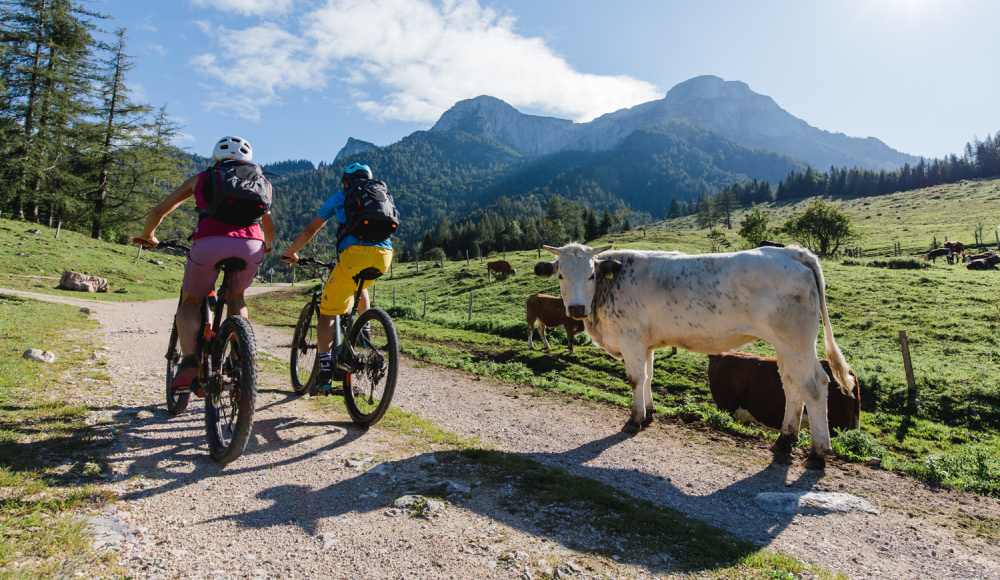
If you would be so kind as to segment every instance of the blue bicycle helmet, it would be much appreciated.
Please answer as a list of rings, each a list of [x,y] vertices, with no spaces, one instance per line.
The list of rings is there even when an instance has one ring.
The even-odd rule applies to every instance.
[[[358,178],[372,179],[372,173],[369,166],[358,163],[353,163],[347,167],[342,177],[342,181],[350,182],[351,181]]]

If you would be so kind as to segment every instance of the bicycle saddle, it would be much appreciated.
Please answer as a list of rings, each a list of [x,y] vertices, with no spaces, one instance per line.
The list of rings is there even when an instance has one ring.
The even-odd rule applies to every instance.
[[[245,269],[247,265],[243,259],[237,258],[228,258],[220,261],[215,265],[215,269],[220,269],[225,272],[232,272],[241,271]]]
[[[383,275],[383,272],[374,267],[370,267],[364,269],[352,278],[356,283],[360,282],[362,280],[367,281],[374,280],[378,278]]]

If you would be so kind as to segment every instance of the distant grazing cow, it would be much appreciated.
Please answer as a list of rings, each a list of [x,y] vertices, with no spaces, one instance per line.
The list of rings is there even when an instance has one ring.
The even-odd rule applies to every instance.
[[[786,246],[780,243],[766,240],[762,240],[758,246],[759,247],[775,247],[782,248]]]
[[[739,352],[726,352],[718,355],[709,355],[708,379],[713,398],[717,406],[742,422],[753,420],[773,429],[781,429],[785,406],[785,397],[776,359]],[[852,369],[849,373],[854,384],[846,394],[834,378],[828,361],[821,358],[820,363],[830,379],[828,390],[828,421],[831,434],[834,429],[847,430],[860,428],[860,390],[857,378]],[[803,427],[809,420],[803,416]]]
[[[828,376],[819,362],[815,347],[822,320],[826,348],[834,375],[842,386],[851,384],[850,370],[835,341],[825,301],[825,282],[819,261],[810,251],[799,248],[762,248],[740,252],[688,256],[683,253],[623,250],[603,253],[611,247],[594,248],[571,243],[561,248],[544,247],[558,257],[555,262],[537,262],[534,272],[543,278],[558,274],[561,293],[569,317],[584,321],[589,338],[613,357],[623,360],[633,393],[631,416],[622,431],[633,434],[652,421],[653,405],[651,385],[655,349],[671,345],[704,354],[717,354],[760,339],[775,347],[786,403],[780,438],[771,449],[788,454],[798,437],[804,404],[813,418],[811,451],[805,466],[822,470],[831,445],[827,423],[817,419],[827,416]]]
[[[952,250],[949,248],[938,248],[932,250],[925,255],[924,258],[925,261],[929,261],[933,260],[936,264],[936,258],[941,257],[946,257],[950,258],[952,254]]]
[[[574,319],[567,316],[565,307],[561,298],[540,294],[530,295],[526,300],[527,333],[529,348],[534,349],[532,338],[535,323],[538,322],[538,331],[546,349],[550,348],[545,332],[546,327],[552,328],[562,326],[566,331],[568,338],[568,347],[570,354],[574,352],[573,340],[575,335],[585,330],[583,321]]]
[[[960,256],[964,258],[965,248],[961,241],[946,241],[942,247],[951,249],[954,255]]]
[[[967,264],[967,269],[972,270],[985,270],[994,269],[995,265],[1000,264],[1000,257],[996,256],[993,256],[988,258],[975,260]]]
[[[516,269],[514,269],[508,261],[504,260],[490,261],[486,265],[489,276],[491,272],[495,272],[499,274],[510,275],[516,275]]]

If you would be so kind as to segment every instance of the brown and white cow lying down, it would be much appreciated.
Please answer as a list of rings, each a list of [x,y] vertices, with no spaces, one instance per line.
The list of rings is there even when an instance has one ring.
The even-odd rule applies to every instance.
[[[714,400],[719,409],[727,412],[740,422],[752,420],[774,429],[781,429],[785,406],[785,398],[776,358],[759,356],[740,352],[726,352],[716,355],[709,355],[708,377],[710,389]],[[837,428],[843,431],[860,428],[860,392],[858,379],[851,369],[850,374],[853,384],[850,390],[842,389],[841,384],[834,379],[828,360],[822,358],[820,362],[829,379],[827,411],[828,423],[831,433]],[[807,413],[803,418],[803,426],[808,425]]]
[[[966,267],[970,270],[986,270],[993,269],[998,264],[1000,264],[1000,257],[992,256],[987,258],[974,260],[968,263]]]
[[[786,403],[780,438],[771,449],[788,454],[797,438],[804,404],[815,423],[811,428],[812,448],[805,466],[820,469],[825,466],[825,455],[831,450],[827,422],[814,419],[827,416],[828,377],[817,357],[815,346],[821,320],[833,374],[841,385],[850,384],[850,370],[835,341],[825,302],[825,284],[819,261],[810,251],[799,248],[762,248],[735,253],[688,255],[682,253],[622,250],[603,253],[611,247],[593,248],[574,243],[560,248],[545,247],[558,257],[555,262],[538,262],[534,273],[543,277],[558,275],[562,297],[569,316],[584,321],[586,331],[595,344],[625,363],[627,376],[633,390],[632,412],[622,431],[633,433],[652,421],[653,404],[651,388],[654,349],[671,345],[704,354],[717,354],[760,339],[775,347]]]
[[[977,254],[967,255],[965,257],[965,262],[969,263],[976,260],[985,259],[996,256],[996,252],[992,250],[987,250],[989,251]]]
[[[567,333],[569,353],[573,354],[573,340],[575,335],[585,330],[583,321],[573,319],[566,315],[566,311],[561,298],[540,294],[530,295],[526,300],[526,313],[528,342],[529,348],[534,349],[532,337],[535,324],[538,321],[539,335],[544,344],[546,349],[550,348],[545,332],[546,327],[563,327]]]

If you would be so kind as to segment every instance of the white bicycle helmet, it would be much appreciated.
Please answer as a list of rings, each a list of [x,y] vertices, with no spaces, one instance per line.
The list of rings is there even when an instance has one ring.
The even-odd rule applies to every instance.
[[[243,161],[252,161],[252,147],[246,140],[236,136],[226,136],[219,140],[215,145],[213,152],[213,160],[217,163],[227,159],[233,159]]]

